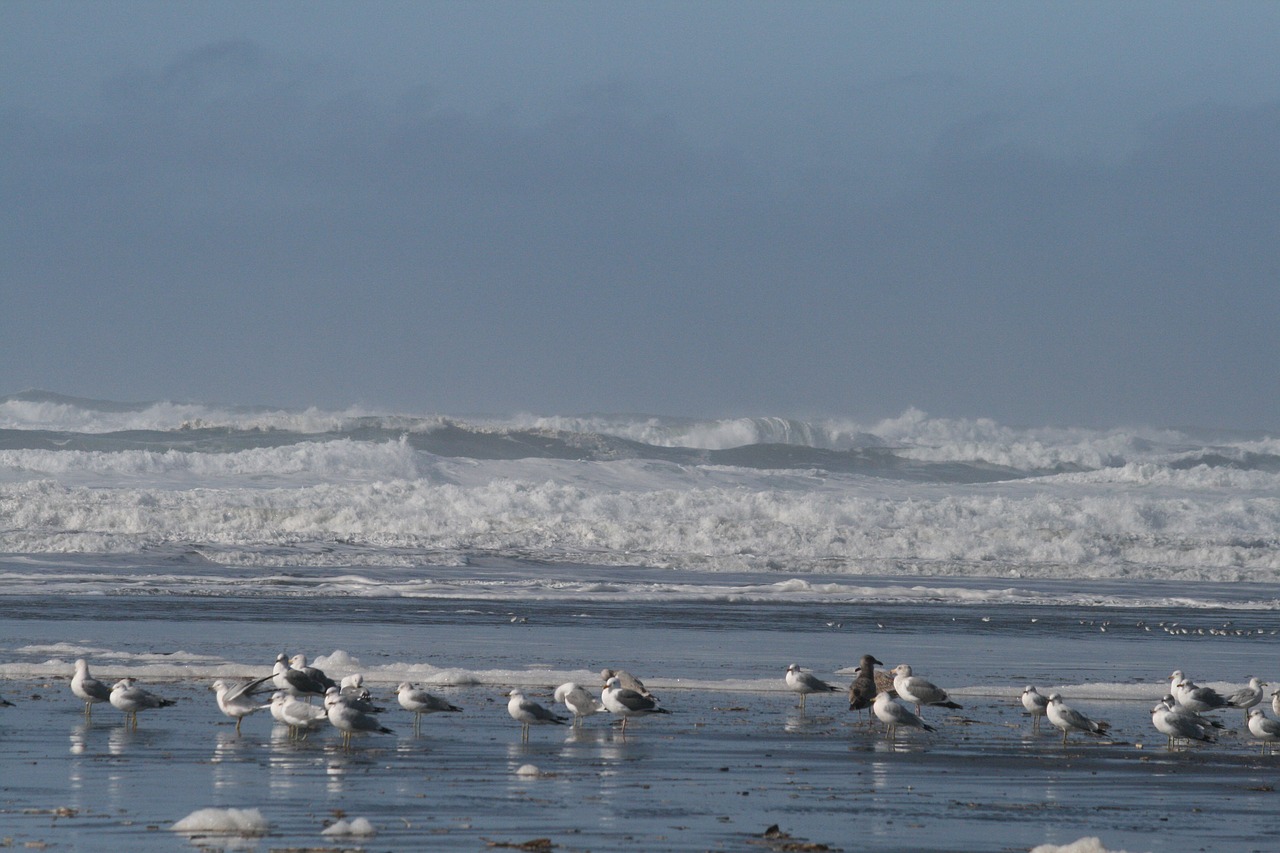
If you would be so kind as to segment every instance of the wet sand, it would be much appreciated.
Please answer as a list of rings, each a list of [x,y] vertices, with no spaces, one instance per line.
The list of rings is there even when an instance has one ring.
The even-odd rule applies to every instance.
[[[320,622],[283,631],[278,619],[316,610],[316,602],[240,602],[238,621],[189,622],[207,604],[186,599],[135,623],[105,618],[119,602],[8,608],[0,625],[2,654],[41,675],[15,676],[9,666],[0,693],[17,706],[0,709],[0,844],[66,850],[253,849],[475,850],[547,839],[558,850],[1023,850],[1097,835],[1109,850],[1267,850],[1280,834],[1280,756],[1262,756],[1233,710],[1217,715],[1237,730],[1216,744],[1170,753],[1150,725],[1149,710],[1173,661],[1192,672],[1240,680],[1275,663],[1276,640],[1182,642],[1115,630],[1103,636],[1060,607],[1040,610],[1037,632],[1053,619],[1062,629],[1018,636],[1011,625],[1028,624],[1027,611],[1009,609],[982,623],[974,613],[925,606],[877,611],[901,627],[878,635],[834,633],[810,617],[785,610],[669,607],[572,622],[581,606],[530,611],[529,623],[511,624],[504,613],[456,605],[452,619],[414,623],[409,605],[376,604],[381,619],[332,601]],[[372,666],[430,658],[496,681],[519,682],[546,705],[563,669],[584,674],[610,663],[638,671],[673,714],[632,721],[624,739],[615,722],[602,715],[587,719],[581,731],[555,726],[535,727],[527,745],[507,713],[499,682],[430,688],[466,710],[427,718],[415,738],[412,715],[396,706],[390,680],[370,685],[394,734],[361,736],[347,752],[333,730],[294,743],[264,714],[246,718],[241,736],[214,705],[210,673],[273,657],[270,650],[304,644],[318,652],[342,646]],[[852,677],[831,672],[865,647],[890,664],[906,661],[953,691],[963,710],[924,709],[937,733],[903,732],[891,743],[880,728],[859,725],[839,694],[809,696],[805,716],[781,682],[791,659],[840,684]],[[46,644],[60,641],[103,650],[102,673],[155,670],[156,659],[125,661],[125,653],[184,651],[195,659],[172,665],[190,676],[142,678],[176,706],[142,713],[137,731],[127,731],[117,710],[98,705],[89,726]],[[1035,734],[1016,697],[1026,680],[1079,685],[1068,697],[1076,708],[1110,722],[1115,736],[1100,740],[1073,733],[1065,749],[1055,729]],[[259,809],[271,828],[264,838],[177,837],[169,827],[193,811],[207,807]],[[379,832],[373,838],[332,839],[320,832],[340,818],[366,817]],[[764,837],[774,824],[789,838]]]

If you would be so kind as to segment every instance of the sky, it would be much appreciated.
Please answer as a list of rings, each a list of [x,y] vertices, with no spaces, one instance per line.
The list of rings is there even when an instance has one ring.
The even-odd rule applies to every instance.
[[[1220,2],[513,2],[179,2],[0,0],[0,395],[32,388],[92,398],[365,408],[431,414],[631,412],[681,416],[890,417],[913,406],[937,417],[990,418],[1010,425],[1280,427],[1280,2]]]

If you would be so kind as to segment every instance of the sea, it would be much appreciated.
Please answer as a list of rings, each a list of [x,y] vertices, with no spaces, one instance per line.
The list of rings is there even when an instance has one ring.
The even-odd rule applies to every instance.
[[[1222,709],[1216,742],[1171,749],[1149,720],[1175,669],[1228,695],[1253,677],[1280,682],[1280,438],[1276,433],[1165,427],[1033,427],[932,417],[915,409],[882,421],[769,417],[698,419],[636,414],[459,415],[163,401],[132,403],[28,391],[0,397],[0,696],[14,704],[0,708],[0,845],[80,850],[262,849],[857,850],[1270,850],[1280,836],[1279,761],[1249,734],[1240,709]],[[280,652],[304,654],[333,675],[361,672],[393,733],[358,737],[348,750],[333,731],[294,741],[264,713],[245,718],[240,734],[212,701],[211,680],[262,677]],[[516,685],[550,708],[555,685],[572,680],[597,691],[606,666],[639,674],[670,713],[632,720],[625,732],[604,714],[575,726],[536,726],[525,743],[503,693]],[[934,730],[887,733],[847,710],[843,692],[862,653],[945,686],[960,709],[921,709]],[[104,681],[132,675],[176,704],[143,713],[135,731],[107,704],[86,713],[67,687],[77,657]],[[1101,738],[1034,727],[1017,698],[1029,683],[1112,725]],[[406,679],[446,696],[465,712],[424,719],[420,735],[393,692]],[[839,688],[797,704],[782,675],[793,661]],[[323,835],[361,816],[377,834]],[[172,828],[197,812],[195,832]]]

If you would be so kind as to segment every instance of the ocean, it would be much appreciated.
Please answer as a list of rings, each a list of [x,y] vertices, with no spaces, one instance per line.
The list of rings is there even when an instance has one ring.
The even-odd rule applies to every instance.
[[[1227,726],[1214,744],[1170,752],[1149,719],[1175,668],[1226,693],[1253,677],[1280,680],[1280,437],[1198,429],[1029,427],[933,418],[914,410],[878,423],[762,417],[702,420],[645,415],[463,416],[162,402],[133,404],[27,392],[0,397],[0,694],[15,704],[0,710],[0,841],[72,849],[168,850],[188,844],[169,827],[197,809],[259,809],[261,835],[197,836],[190,844],[248,849],[473,849],[545,839],[557,849],[783,849],[787,840],[827,849],[1027,850],[1099,837],[1095,850],[1269,849],[1280,828],[1275,803],[1278,759],[1262,755],[1235,708],[1217,712]],[[240,737],[212,702],[212,679],[264,676],[280,651],[305,653],[332,674],[363,673],[395,734],[360,737],[349,751],[330,732],[292,743],[262,713],[246,719]],[[937,730],[886,736],[844,709],[843,694],[810,697],[801,715],[781,676],[793,661],[844,688],[864,652],[943,684],[964,710],[923,709]],[[553,686],[571,679],[598,690],[600,669],[620,666],[641,675],[671,714],[634,721],[625,733],[596,716],[579,730],[537,727],[524,745],[501,692],[517,685],[549,706]],[[87,658],[102,680],[133,675],[178,704],[144,713],[135,733],[105,704],[87,721],[67,686],[75,658]],[[1103,739],[1033,730],[1016,699],[1029,683],[1113,724]],[[460,718],[426,720],[420,737],[392,693],[399,680],[415,681],[465,707]],[[366,816],[379,834],[336,842],[319,832],[343,816]]]

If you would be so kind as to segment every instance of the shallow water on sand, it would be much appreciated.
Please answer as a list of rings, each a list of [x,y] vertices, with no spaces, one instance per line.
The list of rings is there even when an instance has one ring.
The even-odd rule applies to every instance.
[[[221,599],[190,596],[0,597],[0,694],[16,704],[0,710],[0,841],[68,850],[173,850],[191,845],[255,850],[363,848],[371,850],[474,849],[547,837],[560,850],[782,850],[784,841],[761,837],[772,824],[797,840],[834,849],[1018,850],[1096,835],[1112,850],[1266,850],[1280,833],[1280,757],[1262,756],[1232,709],[1217,716],[1238,730],[1214,744],[1169,753],[1148,714],[1173,668],[1225,689],[1255,675],[1273,681],[1280,642],[1274,634],[1195,634],[1212,625],[1274,622],[1272,614],[1208,609],[929,604],[813,606],[674,602],[625,603],[365,600],[338,597]],[[293,743],[262,714],[246,718],[241,736],[217,710],[207,684],[216,676],[264,674],[279,649],[329,655],[339,648],[379,679],[371,687],[394,734],[359,737],[347,752],[329,730]],[[902,732],[893,742],[846,711],[842,694],[809,697],[805,715],[782,686],[782,673],[792,660],[843,686],[864,651],[892,664],[903,662],[952,691],[963,710],[924,709],[936,733]],[[603,716],[588,718],[581,730],[538,726],[524,745],[500,691],[517,682],[549,706],[551,687],[568,677],[587,682],[604,666],[623,666],[643,676],[671,713],[631,722],[625,736]],[[143,713],[137,731],[125,730],[117,710],[98,705],[89,724],[67,686],[73,659],[88,656],[101,677],[136,674],[176,706]],[[1107,740],[1033,731],[1016,698],[1024,682],[1060,688],[1073,706],[1113,725]],[[183,838],[168,829],[179,818],[204,807],[258,808],[271,825],[265,838]],[[420,737],[391,694],[400,676],[422,681],[466,710],[424,719]],[[375,838],[329,839],[320,831],[341,816],[369,818],[379,832]],[[1187,636],[1146,629],[1174,621],[1193,628]]]

